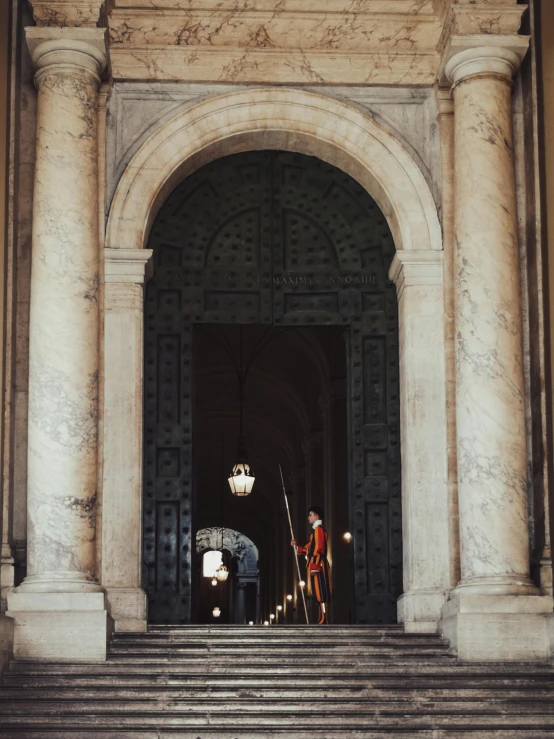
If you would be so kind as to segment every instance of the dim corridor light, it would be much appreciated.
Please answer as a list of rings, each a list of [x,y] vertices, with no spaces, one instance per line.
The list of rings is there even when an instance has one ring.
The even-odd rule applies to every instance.
[[[283,606],[282,605],[278,605],[277,608],[278,611],[282,611],[283,610]]]
[[[216,606],[213,610],[212,613],[213,617],[218,618],[220,617],[221,613],[221,612],[220,608]]]
[[[255,476],[254,472],[250,467],[247,461],[247,453],[243,436],[242,435],[242,399],[241,401],[241,434],[239,437],[236,454],[236,461],[230,474],[228,480],[232,494],[236,496],[248,496],[252,491],[255,480]]]
[[[348,543],[350,542],[352,538],[352,534],[349,532],[345,532],[343,535],[343,539]]]
[[[289,600],[289,602],[293,600],[293,596],[289,594],[289,595],[286,596],[287,600],[288,602]]]

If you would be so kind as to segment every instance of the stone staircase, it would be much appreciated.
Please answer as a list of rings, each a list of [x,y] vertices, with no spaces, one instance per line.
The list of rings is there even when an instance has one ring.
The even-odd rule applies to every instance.
[[[147,634],[115,634],[107,662],[94,664],[12,662],[0,690],[0,739],[347,739],[554,739],[554,666],[529,664],[459,664],[438,635],[404,634],[401,627],[330,626],[326,627],[151,627]]]

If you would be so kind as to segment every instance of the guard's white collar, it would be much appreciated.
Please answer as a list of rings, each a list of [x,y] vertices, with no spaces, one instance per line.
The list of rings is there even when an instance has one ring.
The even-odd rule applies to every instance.
[[[322,525],[322,521],[323,520],[319,519],[315,521],[312,527],[314,530],[317,527]]]

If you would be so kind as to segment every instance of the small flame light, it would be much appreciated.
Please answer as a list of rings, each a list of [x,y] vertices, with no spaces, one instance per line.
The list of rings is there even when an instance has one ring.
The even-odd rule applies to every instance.
[[[293,600],[293,596],[290,594],[286,596],[287,601],[291,602]]]
[[[212,613],[213,617],[218,618],[219,618],[221,614],[221,610],[220,608],[216,606],[213,610]]]
[[[228,579],[229,573],[229,572],[226,566],[222,564],[217,570],[215,574],[215,579],[216,577],[217,581],[224,582]]]
[[[249,625],[251,626],[255,624],[254,623],[253,621],[249,621]]]
[[[352,534],[349,532],[345,532],[343,535],[343,539],[349,544],[352,539]]]
[[[267,621],[264,621],[264,626],[269,626],[269,621],[265,620]]]
[[[283,606],[282,605],[278,605],[277,608],[278,611],[282,611],[283,610]]]
[[[270,617],[270,619],[272,622],[275,618],[275,614],[270,614],[269,619]]]
[[[301,580],[299,583],[300,587],[303,588],[304,588],[306,584],[304,580]]]
[[[211,582],[212,586],[217,586],[218,582],[218,580],[214,577]]]

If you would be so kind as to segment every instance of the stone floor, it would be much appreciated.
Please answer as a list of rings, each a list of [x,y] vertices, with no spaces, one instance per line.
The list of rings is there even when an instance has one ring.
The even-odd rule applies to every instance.
[[[118,634],[113,638],[108,662],[94,664],[13,662],[4,677],[0,692],[0,739],[189,739],[314,739],[384,739],[545,739],[554,735],[554,665],[518,664],[460,664],[437,635],[405,634],[400,627],[331,626],[327,627],[190,627],[154,627],[146,634]]]

